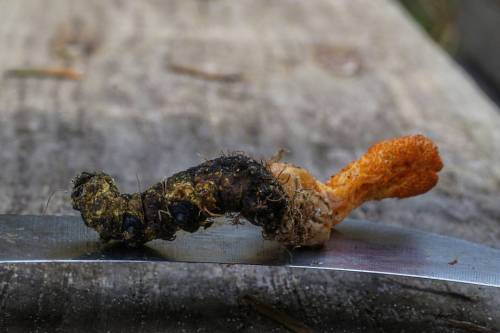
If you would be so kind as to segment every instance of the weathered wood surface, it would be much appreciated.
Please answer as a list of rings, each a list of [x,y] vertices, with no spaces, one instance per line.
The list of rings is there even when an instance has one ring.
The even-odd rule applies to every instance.
[[[440,147],[446,166],[437,189],[420,198],[367,204],[354,216],[450,235],[498,247],[500,238],[500,115],[463,73],[412,24],[399,8],[389,1],[224,1],[220,0],[136,1],[5,0],[0,2],[0,71],[27,66],[54,67],[68,62],[85,74],[80,82],[3,77],[0,81],[0,213],[41,213],[52,190],[68,189],[70,178],[83,169],[103,169],[114,175],[124,190],[135,191],[137,174],[143,187],[224,150],[244,150],[258,157],[267,157],[282,147],[290,149],[287,160],[308,168],[323,179],[362,153],[372,143],[383,138],[420,132],[432,137]],[[349,273],[291,270],[276,268],[174,264],[142,265],[18,266],[0,267],[0,326],[11,331],[125,330],[137,332],[191,331],[286,331],[282,326],[259,315],[239,301],[242,296],[250,293],[319,331],[344,332],[461,332],[459,320],[490,329],[500,329],[500,291],[492,288]],[[211,73],[244,75],[244,79],[224,82],[177,73],[172,66],[190,67]],[[49,203],[47,214],[73,214],[66,192],[57,192]],[[76,41],[70,48],[75,58],[62,60],[60,43],[72,31]]]

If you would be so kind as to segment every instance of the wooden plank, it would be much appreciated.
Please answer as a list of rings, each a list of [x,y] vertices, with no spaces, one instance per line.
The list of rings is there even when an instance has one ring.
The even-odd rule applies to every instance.
[[[19,67],[56,67],[68,65],[84,74],[81,81],[3,77],[0,81],[0,211],[6,213],[41,213],[52,191],[68,189],[71,177],[83,169],[102,169],[114,175],[125,191],[136,191],[138,174],[143,187],[224,150],[243,150],[257,157],[271,156],[279,147],[291,150],[286,160],[308,168],[323,180],[363,152],[372,143],[383,138],[419,132],[431,136],[440,147],[446,165],[438,187],[425,196],[408,200],[371,203],[356,212],[354,216],[461,237],[493,246],[499,246],[500,152],[500,118],[496,109],[445,54],[436,48],[393,3],[386,1],[226,1],[222,0],[130,1],[5,0],[0,2],[0,72]],[[467,321],[489,328],[500,328],[499,290],[446,283],[386,278],[356,274],[229,266],[162,264],[103,267],[98,265],[57,267],[53,266],[5,267],[0,268],[0,326],[18,330],[73,330],[188,331],[285,331],[282,327],[239,304],[243,295],[250,294],[318,331],[359,331],[455,332],[449,320]],[[51,214],[73,214],[66,192],[55,192],[46,211]],[[190,67],[204,76],[174,69]],[[212,79],[229,74],[237,80]]]

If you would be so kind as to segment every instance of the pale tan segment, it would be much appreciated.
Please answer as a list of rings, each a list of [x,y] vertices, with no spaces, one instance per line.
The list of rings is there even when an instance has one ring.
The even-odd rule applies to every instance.
[[[322,244],[330,238],[331,229],[336,222],[336,217],[334,212],[335,202],[331,189],[324,184],[320,182],[305,169],[285,163],[273,163],[269,166],[271,171],[281,184],[290,200],[288,207],[288,211],[284,218],[280,232],[274,239],[292,246],[306,246]]]

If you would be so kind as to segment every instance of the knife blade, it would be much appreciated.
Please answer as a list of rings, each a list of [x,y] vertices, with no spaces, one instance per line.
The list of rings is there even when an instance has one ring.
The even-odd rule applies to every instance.
[[[193,233],[182,233],[173,241],[154,240],[139,248],[128,248],[119,243],[105,244],[99,241],[97,233],[84,225],[80,217],[64,216],[0,215],[0,264],[33,263],[66,263],[97,262],[101,263],[171,261],[233,264],[264,265],[278,265],[299,268],[352,271],[416,277],[500,287],[500,250],[458,239],[419,231],[360,220],[348,219],[335,229],[330,240],[320,249],[302,248],[288,250],[279,243],[262,239],[260,228],[247,223],[236,226],[219,219],[211,228]]]

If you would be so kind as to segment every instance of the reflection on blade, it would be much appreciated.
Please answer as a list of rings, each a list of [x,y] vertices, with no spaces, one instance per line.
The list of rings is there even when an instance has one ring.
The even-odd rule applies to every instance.
[[[211,228],[193,233],[180,234],[175,241],[153,241],[140,248],[130,249],[119,243],[102,244],[94,231],[84,226],[82,220],[78,217],[0,215],[0,263],[61,262],[172,261],[267,265],[284,265],[293,267],[356,271],[410,276],[455,281],[500,287],[500,251],[465,241],[403,228],[389,226],[358,220],[346,220],[335,230],[330,241],[322,249],[297,249],[289,251],[280,244],[262,239],[260,229],[247,223],[243,225],[233,225],[219,221]]]

